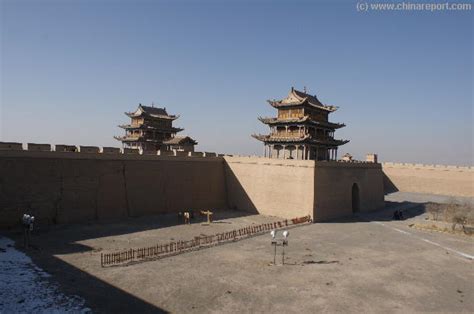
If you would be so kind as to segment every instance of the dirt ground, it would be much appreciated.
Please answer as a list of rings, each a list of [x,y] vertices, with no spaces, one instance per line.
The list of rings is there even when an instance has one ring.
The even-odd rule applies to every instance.
[[[85,225],[63,226],[40,230],[34,235],[34,247],[27,252],[38,265],[53,275],[50,279],[59,282],[65,294],[76,294],[86,299],[86,305],[96,312],[113,312],[236,313],[277,312],[300,313],[333,312],[414,312],[426,311],[449,312],[474,312],[474,275],[473,268],[474,248],[472,238],[413,229],[408,227],[411,221],[420,219],[415,205],[393,202],[387,210],[335,222],[313,224],[291,229],[285,265],[281,265],[281,248],[278,248],[277,265],[272,265],[273,257],[270,235],[264,235],[233,243],[153,261],[127,266],[101,268],[100,253],[127,248],[153,245],[175,239],[188,239],[201,234],[212,234],[258,223],[280,220],[276,217],[268,217],[228,211],[217,216],[214,224],[208,227],[196,222],[190,226],[176,224],[176,216],[143,217],[119,222],[93,223]],[[404,221],[391,221],[395,206],[409,207],[414,217]]]

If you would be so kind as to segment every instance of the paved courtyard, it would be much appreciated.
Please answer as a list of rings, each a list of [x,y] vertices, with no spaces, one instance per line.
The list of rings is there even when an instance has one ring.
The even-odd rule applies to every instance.
[[[118,249],[153,245],[175,239],[190,239],[195,235],[216,233],[258,223],[280,220],[275,217],[229,213],[218,215],[216,223],[208,227],[200,224],[174,226],[176,217],[145,217],[121,222],[72,226],[61,226],[38,232],[34,240],[35,248],[28,252],[37,264],[52,275],[51,280],[58,282],[65,294],[78,295],[85,299],[87,306],[97,312],[146,312],[205,313],[278,312],[301,313],[334,312],[415,312],[426,311],[449,312],[474,312],[474,274],[473,267],[474,249],[472,237],[416,230],[408,226],[415,217],[405,221],[391,221],[392,209],[330,223],[311,224],[291,229],[285,265],[281,266],[281,248],[278,249],[277,266],[272,265],[273,255],[269,234],[233,243],[153,261],[127,266],[100,268],[100,252],[109,252]]]

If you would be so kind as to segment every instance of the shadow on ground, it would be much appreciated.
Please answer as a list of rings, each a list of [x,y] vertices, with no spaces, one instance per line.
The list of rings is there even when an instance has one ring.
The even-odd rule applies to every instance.
[[[83,240],[120,235],[172,227],[182,223],[178,219],[177,213],[153,216],[119,219],[121,220],[95,221],[86,223],[42,226],[35,231],[30,249],[24,250],[23,244],[22,231],[11,231],[2,233],[16,241],[17,249],[24,251],[36,264],[52,275],[51,280],[60,284],[62,292],[68,295],[78,295],[86,300],[86,306],[90,308],[95,312],[116,313],[128,312],[133,313],[167,313],[166,311],[104,281],[62,260],[58,255],[93,252],[94,248],[78,243]],[[252,215],[251,213],[238,211],[215,211],[213,220],[218,224],[229,224],[225,219],[242,217]],[[194,219],[191,220],[192,224],[199,224],[206,221],[206,217],[195,214]],[[59,234],[61,238],[57,239]]]
[[[167,228],[183,224],[178,218],[178,214],[164,214],[159,215],[136,217],[131,217],[111,220],[95,221],[73,224],[68,224],[35,226],[34,237],[46,238],[51,234],[62,234],[61,242],[54,239],[48,243],[48,250],[55,254],[67,254],[91,251],[91,247],[77,243],[83,240],[114,236],[152,230]],[[229,224],[225,219],[243,217],[248,216],[253,214],[241,211],[228,211],[214,211],[214,223],[219,224]],[[21,230],[3,232],[5,235],[17,241],[21,240],[22,234]],[[191,224],[199,224],[205,222],[207,218],[195,211],[194,216],[191,220]],[[33,244],[33,248],[37,250],[42,250],[42,248]]]
[[[91,308],[93,312],[102,313],[167,313],[169,312],[143,300],[127,292],[81,270],[73,266],[50,254],[43,254],[36,252],[27,252],[29,256],[33,259],[34,263],[44,269],[52,275],[51,279],[60,284],[62,292],[68,295],[77,295],[83,298],[86,302],[85,306]]]

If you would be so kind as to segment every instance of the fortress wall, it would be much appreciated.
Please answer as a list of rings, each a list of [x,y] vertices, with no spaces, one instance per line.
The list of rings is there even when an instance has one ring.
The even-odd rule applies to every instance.
[[[314,190],[315,199],[314,212],[314,221],[323,221],[339,217],[349,216],[352,215],[352,187],[355,182],[359,190],[359,207],[361,212],[366,212],[382,208],[384,207],[383,176],[380,164],[370,163],[354,163],[332,162],[316,162]]]
[[[100,148],[88,146],[56,145],[53,152],[48,144],[28,144],[28,150],[23,150],[21,143],[0,143],[0,228],[17,224],[20,216],[25,212],[31,212],[41,221],[48,223],[63,223],[174,212],[190,209],[196,210],[205,209],[234,208],[250,212],[291,218],[310,214],[317,222],[352,214],[352,186],[355,182],[359,189],[360,211],[369,211],[383,206],[383,193],[400,191],[458,196],[474,196],[474,170],[470,167],[463,167],[389,163],[379,164],[369,163],[317,162],[309,160],[288,160],[257,157],[225,156],[208,153],[192,152],[189,156],[159,155],[155,152],[151,154],[113,148]]]
[[[436,165],[430,165],[386,162],[382,164],[384,175],[384,187],[385,193],[389,193],[397,191],[446,195],[469,197],[474,197],[474,169],[471,167],[463,167]]]
[[[95,149],[82,152],[27,151],[8,149],[0,149],[0,228],[17,225],[20,217],[25,212],[32,212],[41,223],[63,223],[80,222],[89,220],[164,213],[190,209],[191,210],[227,208],[227,197],[224,181],[224,161],[222,157],[202,158],[144,155],[94,153]]]
[[[309,215],[313,216],[314,168],[314,161],[290,160],[282,160],[254,157],[235,157],[225,156],[225,166],[226,182],[229,207],[254,213],[279,216],[285,218],[291,218]]]

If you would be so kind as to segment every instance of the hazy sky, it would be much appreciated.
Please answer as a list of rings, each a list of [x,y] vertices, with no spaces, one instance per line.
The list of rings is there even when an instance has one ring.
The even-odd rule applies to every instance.
[[[124,134],[117,126],[129,120],[122,112],[135,110],[139,103],[165,106],[169,113],[182,115],[174,124],[185,128],[182,134],[189,135],[199,141],[198,150],[246,154],[262,154],[262,143],[249,136],[253,133],[268,133],[268,128],[257,120],[257,116],[274,116],[276,111],[265,100],[283,98],[292,86],[301,89],[305,86],[324,103],[341,107],[329,117],[335,122],[344,122],[348,126],[336,132],[336,138],[351,139],[350,143],[340,147],[339,156],[348,151],[358,158],[364,158],[366,152],[377,152],[381,160],[390,161],[473,165],[473,11],[411,12],[358,12],[353,1],[312,2],[282,1],[1,1],[1,78],[0,141],[9,141],[107,146],[121,146],[112,136]]]

